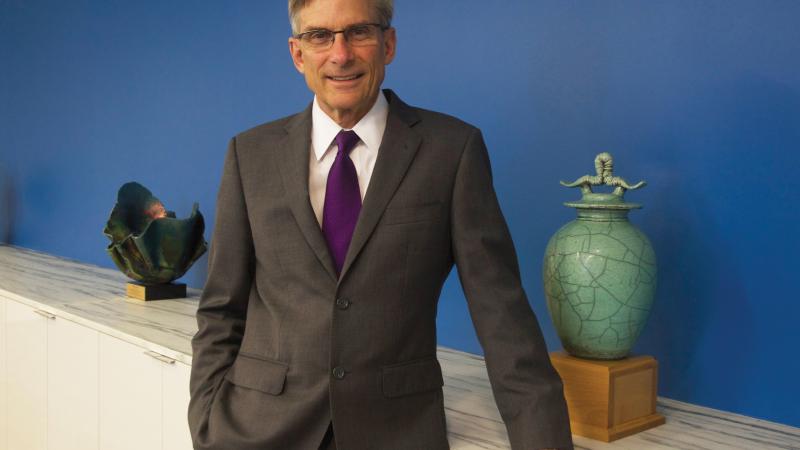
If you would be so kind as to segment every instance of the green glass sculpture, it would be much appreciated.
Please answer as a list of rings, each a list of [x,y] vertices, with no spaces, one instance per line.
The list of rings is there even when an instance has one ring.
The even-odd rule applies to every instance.
[[[198,208],[198,204],[194,203],[190,216],[185,219],[176,219],[174,211],[167,211],[163,205],[147,188],[136,182],[125,183],[119,190],[117,202],[111,213],[103,233],[112,241],[106,249],[117,267],[130,278],[144,285],[166,284],[182,276],[207,249],[207,244],[204,238],[204,219]]]
[[[641,332],[649,315],[656,287],[656,258],[651,243],[645,235],[628,221],[628,211],[642,206],[624,201],[624,191],[637,189],[645,185],[644,181],[631,186],[622,178],[613,176],[613,159],[609,153],[600,153],[595,160],[597,176],[586,175],[571,183],[560,182],[566,187],[580,187],[583,194],[581,201],[564,203],[577,210],[577,219],[566,224],[550,239],[545,252],[543,268],[544,287],[549,313],[565,350],[573,356],[603,360],[620,359],[627,356]],[[594,193],[591,186],[612,186],[612,193]]]

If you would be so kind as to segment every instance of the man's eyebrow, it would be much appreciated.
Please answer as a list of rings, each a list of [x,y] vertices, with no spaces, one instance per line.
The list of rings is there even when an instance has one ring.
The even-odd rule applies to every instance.
[[[321,26],[312,25],[312,26],[305,27],[302,32],[312,31],[317,30],[331,30],[333,29]],[[342,28],[346,28],[354,26],[364,25],[372,23],[368,20],[361,20],[363,21],[358,21],[347,25]]]

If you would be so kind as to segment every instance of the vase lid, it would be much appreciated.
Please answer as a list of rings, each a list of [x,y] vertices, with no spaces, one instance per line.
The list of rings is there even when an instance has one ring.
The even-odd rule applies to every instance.
[[[567,187],[580,187],[583,196],[579,201],[565,202],[565,206],[582,209],[631,210],[641,208],[641,204],[625,202],[624,195],[626,191],[638,189],[646,185],[646,181],[641,181],[633,185],[628,184],[622,177],[613,176],[613,158],[607,151],[597,155],[595,159],[596,176],[584,175],[570,184],[561,180],[560,184]],[[610,193],[596,193],[592,191],[592,186],[600,186],[602,185],[609,186],[615,189]]]
[[[569,202],[564,202],[565,206],[582,209],[602,209],[625,210],[638,209],[642,208],[642,205],[637,203],[626,202],[623,197],[612,194],[600,193],[590,193],[588,194],[584,194],[580,200]]]

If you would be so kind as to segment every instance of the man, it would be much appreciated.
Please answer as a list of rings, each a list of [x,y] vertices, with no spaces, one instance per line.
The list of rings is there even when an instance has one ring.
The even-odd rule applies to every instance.
[[[405,105],[391,90],[380,91],[385,69],[396,53],[396,31],[391,26],[392,0],[289,0],[293,34],[288,45],[294,64],[316,96],[304,112],[247,130],[232,139],[225,159],[210,254],[208,276],[197,314],[199,330],[194,338],[189,419],[195,449],[243,450],[340,448],[345,450],[448,449],[442,391],[443,377],[436,356],[435,316],[440,289],[455,262],[485,357],[493,392],[514,449],[572,448],[570,429],[560,380],[550,363],[540,329],[521,286],[515,251],[492,186],[488,155],[479,130],[455,118]]]

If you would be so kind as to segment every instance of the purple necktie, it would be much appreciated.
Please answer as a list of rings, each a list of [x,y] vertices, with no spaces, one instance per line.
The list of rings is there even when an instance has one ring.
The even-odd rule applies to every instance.
[[[358,142],[359,138],[355,132],[342,130],[334,137],[339,149],[328,175],[323,212],[322,229],[335,264],[337,273],[340,274],[344,261],[361,208],[361,199],[357,173],[349,154]]]

